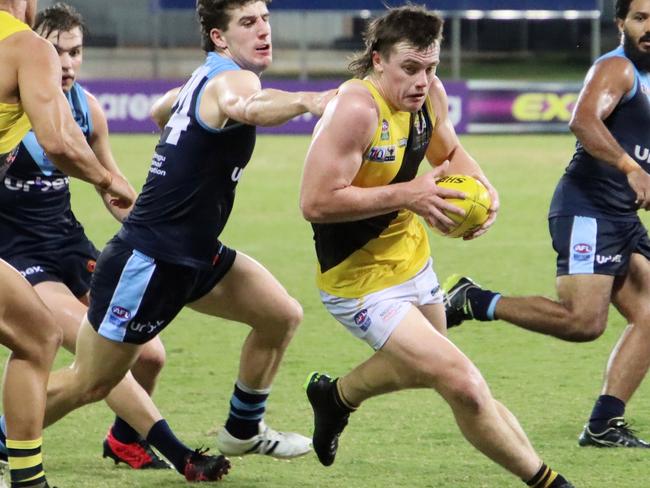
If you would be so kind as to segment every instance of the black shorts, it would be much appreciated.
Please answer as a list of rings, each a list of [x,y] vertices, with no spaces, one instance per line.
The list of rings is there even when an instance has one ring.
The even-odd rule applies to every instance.
[[[3,258],[22,274],[29,282],[33,286],[39,283],[49,281],[60,282],[67,286],[76,297],[83,297],[90,288],[91,278],[99,252],[92,243],[84,235],[75,242],[68,244],[56,251],[34,251]]]
[[[577,216],[549,218],[549,226],[554,248],[557,254],[557,276],[579,274],[622,275],[627,272],[631,254],[638,253],[650,259],[650,240],[646,229],[640,221],[618,221],[598,218]]]
[[[221,245],[216,262],[212,267],[196,268],[174,264],[152,258],[134,249],[116,236],[107,245],[100,256],[92,279],[88,319],[95,330],[105,338],[119,342],[142,344],[152,339],[166,327],[187,303],[193,302],[208,293],[223,277],[233,265],[236,254],[234,250]]]

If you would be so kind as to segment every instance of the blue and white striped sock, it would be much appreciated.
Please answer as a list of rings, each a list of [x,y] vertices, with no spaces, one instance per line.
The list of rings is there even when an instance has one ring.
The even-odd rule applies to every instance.
[[[264,389],[254,389],[246,386],[241,381],[237,381],[235,385],[233,394],[230,401],[230,409],[229,416],[225,425],[226,430],[233,436],[239,439],[248,439],[258,434],[259,430],[259,423],[262,419],[264,415],[266,407],[266,401],[270,392],[270,388]]]

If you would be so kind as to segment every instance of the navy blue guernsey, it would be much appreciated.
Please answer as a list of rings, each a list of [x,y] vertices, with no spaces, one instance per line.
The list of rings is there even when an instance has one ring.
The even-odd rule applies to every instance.
[[[233,207],[236,185],[253,152],[256,135],[255,127],[230,120],[223,129],[215,129],[206,125],[199,116],[199,105],[206,84],[215,76],[225,71],[241,69],[231,60],[215,53],[209,53],[204,64],[196,70],[182,88],[172,108],[172,114],[162,133],[152,159],[148,177],[132,211],[117,235],[132,247],[152,257],[169,262],[195,267],[211,266],[220,248],[218,238],[226,223]]]
[[[20,143],[15,161],[9,168],[0,187],[0,256],[8,257],[36,250],[40,252],[60,249],[70,242],[74,242],[85,233],[83,228],[73,214],[70,203],[69,178],[52,164],[37,141],[34,133],[30,130]],[[86,94],[79,84],[75,83],[66,95],[75,120],[88,140],[93,130]]]
[[[577,215],[598,218],[615,219],[621,221],[637,221],[635,196],[624,173],[608,164],[591,156],[577,140],[576,150],[571,161],[557,187],[550,208],[549,217]],[[624,96],[604,123],[613,136],[626,152],[636,160],[645,171],[650,172],[650,74],[634,68],[635,77],[633,88]],[[598,58],[597,63],[604,59],[616,56],[626,58],[622,46]]]

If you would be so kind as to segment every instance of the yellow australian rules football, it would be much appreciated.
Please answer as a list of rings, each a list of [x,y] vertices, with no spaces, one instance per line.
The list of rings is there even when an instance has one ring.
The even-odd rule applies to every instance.
[[[455,222],[455,226],[447,233],[442,235],[456,238],[470,234],[484,224],[488,218],[491,200],[488,190],[479,180],[467,175],[459,175],[458,174],[444,176],[436,182],[438,186],[462,192],[466,195],[466,199],[452,198],[445,199],[450,203],[466,211],[464,216],[448,212],[444,212],[448,217]]]

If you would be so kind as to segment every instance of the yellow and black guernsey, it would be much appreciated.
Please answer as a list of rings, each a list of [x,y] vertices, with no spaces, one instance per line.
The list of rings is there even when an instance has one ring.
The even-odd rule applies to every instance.
[[[6,155],[16,148],[22,139],[30,129],[30,123],[20,103],[14,104],[0,103],[0,177],[2,174],[3,166],[7,166],[11,162],[6,160]],[[8,37],[18,32],[31,29],[28,25],[20,21],[7,12],[0,10],[0,42],[4,40]]]
[[[329,294],[345,298],[358,298],[368,294],[409,280],[424,266],[430,255],[427,233],[420,219],[411,211],[403,209],[386,214],[350,222],[327,224],[313,224],[316,251],[319,263],[317,278],[318,287]],[[391,108],[369,80],[351,80],[346,83],[363,83],[372,95],[379,109],[379,123],[372,140],[363,156],[363,162],[351,185],[361,187],[374,187],[409,181],[416,176],[419,166],[425,155],[435,123],[435,117],[428,96],[422,109],[415,113],[397,111]]]

